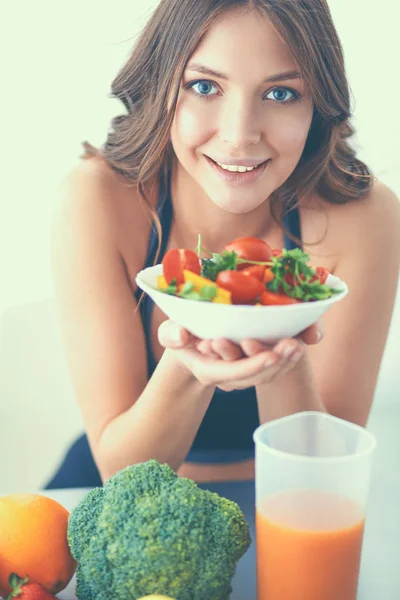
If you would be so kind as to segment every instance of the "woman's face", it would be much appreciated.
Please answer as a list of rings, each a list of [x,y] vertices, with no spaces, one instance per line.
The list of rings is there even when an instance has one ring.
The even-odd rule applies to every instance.
[[[277,35],[269,22],[254,11],[246,13],[235,11],[222,16],[208,31],[186,65],[171,132],[171,141],[179,164],[216,205],[229,212],[238,214],[250,212],[266,200],[293,172],[301,156],[312,120],[313,105],[289,48]]]

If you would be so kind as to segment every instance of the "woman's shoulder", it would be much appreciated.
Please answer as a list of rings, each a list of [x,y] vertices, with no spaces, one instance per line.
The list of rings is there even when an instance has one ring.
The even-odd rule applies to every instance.
[[[85,210],[97,212],[104,211],[108,212],[112,222],[120,219],[125,220],[130,214],[139,217],[141,210],[140,195],[136,184],[130,181],[111,167],[103,158],[98,156],[80,159],[65,175],[59,187],[58,199],[60,208],[72,210]]]
[[[369,191],[364,197],[341,204],[334,204],[319,196],[314,196],[308,199],[302,209],[302,226],[304,242],[311,255],[318,251],[330,256],[334,262],[340,257],[356,252],[360,253],[373,244],[384,244],[397,252],[400,244],[400,202],[393,190],[380,180],[375,179]]]
[[[387,236],[387,242],[395,243],[400,234],[400,205],[399,200],[393,190],[380,180],[375,179],[368,193],[362,198],[340,205],[330,205],[329,213],[333,231],[344,246],[364,245],[369,243],[373,240],[377,243]]]
[[[356,219],[361,219],[364,221],[374,218],[379,214],[381,218],[385,219],[390,216],[395,216],[399,210],[399,200],[393,190],[381,180],[374,178],[371,186],[368,192],[362,197],[357,200],[352,200],[342,204],[333,204],[329,203],[329,211],[333,218],[336,214],[339,219],[352,216]],[[328,206],[328,202],[324,202],[325,206]]]
[[[108,239],[123,258],[130,270],[139,267],[144,258],[150,224],[150,212],[141,198],[137,186],[115,170],[102,158],[96,156],[79,160],[65,175],[59,187],[54,207],[53,224],[55,228],[62,228],[68,223],[88,236],[102,236]],[[147,198],[152,206],[156,201],[155,192],[156,186],[147,190]]]

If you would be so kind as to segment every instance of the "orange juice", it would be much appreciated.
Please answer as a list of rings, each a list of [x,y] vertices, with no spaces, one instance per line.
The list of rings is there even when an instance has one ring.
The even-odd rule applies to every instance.
[[[267,497],[257,508],[256,518],[257,584],[257,600],[356,600],[364,524],[364,515],[361,506],[350,499],[336,494],[313,490],[300,490],[292,492],[284,492]]]

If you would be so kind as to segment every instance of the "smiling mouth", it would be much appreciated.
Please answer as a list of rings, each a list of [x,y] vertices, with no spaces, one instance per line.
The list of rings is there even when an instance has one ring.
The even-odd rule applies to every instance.
[[[250,184],[254,183],[260,179],[269,165],[272,159],[268,159],[258,164],[256,163],[251,164],[252,161],[243,159],[241,160],[244,162],[250,163],[250,165],[228,165],[217,162],[206,155],[204,155],[207,162],[212,169],[222,181],[231,186],[237,186]]]
[[[249,173],[253,171],[257,171],[266,165],[266,164],[270,159],[265,160],[258,163],[250,166],[241,164],[240,160],[237,164],[227,165],[223,163],[218,162],[211,158],[206,156],[212,163],[225,171],[236,173]],[[249,160],[245,162],[250,162]]]

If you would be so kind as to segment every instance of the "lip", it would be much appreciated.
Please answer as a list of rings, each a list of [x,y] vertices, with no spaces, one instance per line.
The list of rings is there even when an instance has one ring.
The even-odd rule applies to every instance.
[[[242,173],[229,171],[224,169],[218,165],[215,161],[204,155],[207,162],[213,170],[223,181],[232,185],[244,185],[252,183],[256,181],[262,176],[269,164],[271,159],[268,159],[251,171]],[[238,163],[244,166],[255,166],[253,165],[247,165],[243,163]],[[234,166],[238,162],[231,162]],[[224,162],[220,164],[229,164],[231,163]]]

